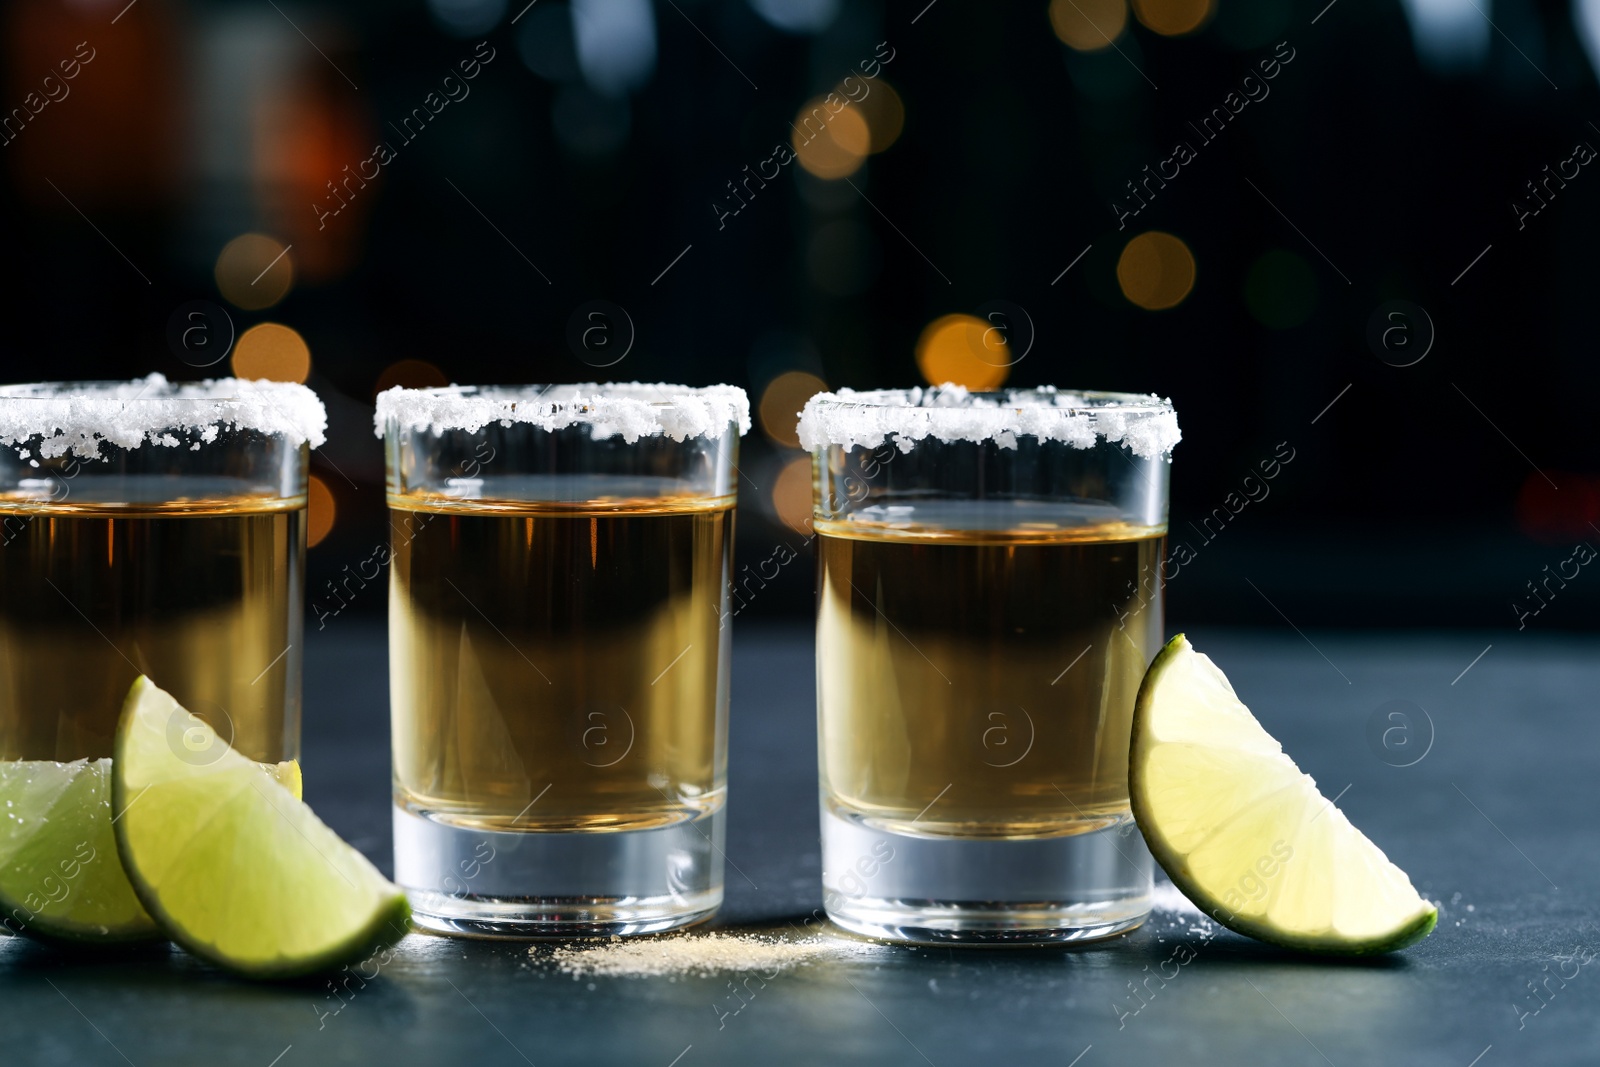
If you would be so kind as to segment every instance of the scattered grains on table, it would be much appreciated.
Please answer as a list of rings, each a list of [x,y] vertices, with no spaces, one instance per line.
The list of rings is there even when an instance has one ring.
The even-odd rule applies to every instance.
[[[1154,885],[1151,897],[1151,906],[1154,911],[1193,916],[1202,915],[1202,911],[1186,897],[1171,882],[1159,881]]]
[[[816,936],[793,940],[766,935],[714,932],[653,938],[627,939],[615,937],[603,943],[563,946],[549,952],[547,957],[561,972],[574,976],[631,977],[662,977],[688,974],[709,975],[721,972],[774,972],[802,965],[824,955],[857,948],[853,943]],[[545,955],[545,950],[537,945],[528,951],[533,956]]]

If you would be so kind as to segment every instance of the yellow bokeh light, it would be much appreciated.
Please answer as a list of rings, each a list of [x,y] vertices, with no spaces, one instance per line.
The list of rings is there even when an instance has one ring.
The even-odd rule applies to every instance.
[[[1060,40],[1073,49],[1083,52],[1094,52],[1109,48],[1126,27],[1128,14],[1125,0],[1052,0],[1049,9],[1049,16],[1053,29]]]
[[[798,162],[807,171],[820,178],[832,180],[847,177],[858,170],[872,147],[872,135],[867,121],[856,107],[847,104],[835,113],[820,96],[803,106],[795,120],[793,144]]]
[[[337,510],[334,496],[327,484],[317,475],[309,475],[307,489],[307,547],[313,547],[323,540],[331,531],[334,525]]]
[[[310,375],[311,357],[308,346],[296,330],[276,323],[263,323],[253,327],[240,336],[232,355],[232,367],[235,377],[301,383]]]
[[[263,234],[248,233],[232,239],[222,250],[215,264],[214,275],[219,292],[227,301],[244,310],[259,310],[273,306],[283,299],[292,287],[294,275],[291,257],[283,244]]]
[[[381,372],[374,387],[374,395],[396,386],[407,388],[425,388],[443,386],[450,383],[445,373],[432,363],[418,359],[404,359],[392,364]]]
[[[812,460],[808,457],[800,457],[792,460],[783,467],[775,481],[772,496],[773,505],[779,519],[783,524],[799,532],[809,534],[813,517],[812,498]]]
[[[976,391],[996,388],[1008,378],[1011,355],[1003,334],[983,319],[968,314],[951,314],[936,319],[923,330],[916,347],[916,361],[924,380],[931,385],[954,383]]]
[[[1157,33],[1168,36],[1178,36],[1192,33],[1206,23],[1215,10],[1215,3],[1211,0],[1132,0],[1133,12],[1142,25]]]
[[[1195,260],[1188,246],[1176,236],[1160,231],[1148,231],[1132,238],[1121,253],[1116,270],[1118,281],[1124,295],[1135,305],[1148,310],[1162,310],[1176,306],[1188,296],[1194,285],[1196,273]]]
[[[899,95],[887,82],[881,80],[871,83],[870,92],[851,107],[859,109],[869,128],[870,152],[874,154],[883,152],[897,140],[903,129],[905,117],[904,105]]]
[[[801,371],[789,371],[779,375],[770,382],[762,393],[758,408],[760,422],[763,429],[772,440],[787,448],[798,448],[797,424],[799,411],[812,396],[827,389],[826,383],[815,375]]]

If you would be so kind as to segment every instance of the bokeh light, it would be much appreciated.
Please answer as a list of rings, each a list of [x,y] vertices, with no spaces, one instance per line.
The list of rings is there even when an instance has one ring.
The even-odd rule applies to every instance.
[[[1246,303],[1253,317],[1264,326],[1275,329],[1289,329],[1303,324],[1315,310],[1318,295],[1314,271],[1303,257],[1285,250],[1272,250],[1261,256],[1248,271],[1244,287]]]
[[[517,27],[517,43],[519,55],[530,70],[549,81],[568,82],[580,77],[570,8],[564,5],[551,6],[545,5],[528,9]]]
[[[322,478],[315,474],[308,476],[307,493],[307,547],[314,547],[330,533],[334,526],[337,510],[334,495]]]
[[[247,233],[233,239],[223,248],[216,261],[214,275],[219,292],[231,304],[245,310],[260,310],[275,305],[287,295],[293,283],[294,275],[291,256],[283,244],[264,234]]]
[[[1575,540],[1591,539],[1596,526],[1600,524],[1600,481],[1573,471],[1528,471],[1515,502],[1516,521],[1523,534],[1535,541],[1546,544],[1570,544]]]
[[[759,419],[764,432],[775,442],[787,448],[798,448],[797,424],[799,412],[809,398],[827,389],[826,383],[816,375],[801,371],[789,371],[779,375],[770,382],[762,393],[758,407]]]
[[[1192,33],[1204,25],[1215,11],[1215,3],[1211,0],[1132,0],[1134,14],[1141,24],[1152,31],[1165,36],[1178,36]]]
[[[506,0],[427,0],[427,7],[437,25],[451,35],[460,38],[466,38],[484,35],[494,28],[505,14]]]
[[[812,460],[808,455],[790,460],[781,470],[774,483],[771,502],[780,522],[794,530],[809,534],[813,515],[812,492]]]
[[[602,95],[616,98],[643,88],[654,74],[657,57],[657,42],[654,15],[649,0],[572,0],[571,11],[576,56],[579,68],[590,87]]]
[[[443,371],[433,364],[421,359],[403,359],[386,367],[377,378],[374,388],[374,395],[396,386],[407,388],[427,388],[448,385],[450,381]]]
[[[311,357],[308,346],[298,332],[289,327],[275,323],[262,323],[247,330],[239,337],[231,357],[232,374],[241,378],[303,383],[309,375],[311,368]]]
[[[1049,9],[1049,17],[1055,33],[1062,42],[1077,51],[1094,52],[1109,48],[1126,27],[1128,15],[1125,0],[1052,0]]]
[[[872,135],[866,119],[854,106],[845,106],[836,113],[831,113],[821,96],[802,106],[794,122],[793,144],[799,164],[808,172],[820,178],[832,180],[848,177],[859,169],[872,147]]]
[[[975,391],[997,388],[1009,375],[1011,356],[1003,334],[983,319],[967,314],[951,314],[936,319],[923,330],[916,347],[917,365],[924,379],[930,385],[953,383]]]
[[[751,7],[764,19],[777,28],[793,34],[816,34],[827,28],[837,16],[840,6],[840,0],[749,0]]]
[[[860,110],[868,125],[870,133],[870,153],[875,154],[883,152],[897,140],[903,130],[905,118],[904,105],[898,93],[882,78],[869,83],[870,91],[851,107]],[[842,96],[846,95],[842,86],[835,90]]]
[[[1488,20],[1486,10],[1473,0],[1463,3],[1458,0],[1406,0],[1399,5],[1410,25],[1411,38],[1422,66],[1436,76],[1447,78],[1471,73],[1480,68],[1490,55],[1492,22]],[[1590,54],[1592,64],[1595,53],[1592,30],[1595,13],[1594,0],[1576,0],[1570,6],[1579,30],[1579,37]]]
[[[1116,273],[1121,290],[1128,300],[1145,310],[1162,310],[1175,307],[1188,296],[1195,283],[1196,265],[1191,251],[1182,240],[1171,234],[1159,231],[1147,231],[1132,238],[1125,247],[1117,263]]]

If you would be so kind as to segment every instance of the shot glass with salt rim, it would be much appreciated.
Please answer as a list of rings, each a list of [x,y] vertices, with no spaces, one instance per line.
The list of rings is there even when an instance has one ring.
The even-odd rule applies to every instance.
[[[20,797],[56,798],[67,788],[109,796],[109,763],[123,701],[136,677],[146,674],[242,754],[267,765],[298,760],[300,747],[303,603],[308,448],[322,444],[326,419],[317,396],[303,385],[231,379],[179,384],[153,375],[132,382],[63,382],[0,386],[0,594],[0,768]],[[84,866],[119,861],[86,826],[84,836],[60,835],[69,854],[12,856],[0,873],[8,927],[94,940],[152,935],[149,924],[114,929],[114,902],[85,900],[86,887],[121,880],[84,873]],[[193,764],[210,764],[226,750],[176,712],[167,738],[174,754]],[[80,929],[66,911],[102,918]],[[10,817],[23,820],[47,814],[11,809]]]
[[[818,562],[817,669],[824,903],[833,922],[867,936],[932,943],[1073,941],[1109,936],[1138,926],[1150,908],[1151,861],[1129,811],[1129,733],[1136,691],[1161,641],[1168,474],[1179,427],[1171,403],[1153,396],[1036,389],[983,394],[944,388],[818,394],[804,406],[798,434],[814,460],[814,524]]]
[[[390,646],[396,881],[409,893],[417,923],[439,932],[484,936],[558,936],[650,933],[703,920],[722,902],[728,688],[728,607],[738,439],[749,427],[748,400],[740,388],[636,384],[392,389],[378,397],[377,432],[385,439],[391,519]]]

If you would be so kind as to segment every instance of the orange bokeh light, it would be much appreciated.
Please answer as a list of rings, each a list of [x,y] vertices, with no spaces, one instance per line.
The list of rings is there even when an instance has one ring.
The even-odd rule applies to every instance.
[[[319,476],[313,474],[308,477],[307,494],[307,547],[314,547],[331,532],[335,523],[337,509],[334,496],[330,488]]]
[[[294,282],[292,258],[285,246],[273,238],[262,234],[246,233],[228,242],[220,252],[214,268],[214,276],[219,292],[231,304],[244,310],[260,310],[275,305],[287,295]]]
[[[1176,306],[1188,296],[1195,284],[1196,264],[1192,252],[1179,237],[1160,231],[1147,231],[1132,238],[1121,253],[1116,269],[1117,278],[1123,293],[1129,301],[1146,310],[1165,310]]]
[[[759,417],[762,428],[773,441],[787,448],[799,448],[797,431],[798,413],[808,399],[817,393],[826,391],[827,384],[815,375],[801,371],[789,371],[779,375],[770,382],[762,393],[758,408]]]
[[[808,172],[820,178],[832,180],[847,177],[858,170],[872,148],[872,133],[867,121],[856,107],[847,103],[835,113],[820,96],[803,105],[794,122],[793,144],[798,162]]]
[[[308,346],[299,333],[291,328],[277,323],[262,323],[246,331],[238,340],[231,359],[234,376],[242,378],[304,383],[311,369],[311,357]]]
[[[1194,32],[1206,23],[1215,10],[1214,0],[1132,0],[1134,13],[1140,23],[1156,33],[1168,36],[1180,36]]]
[[[772,491],[772,501],[779,520],[785,525],[799,532],[809,534],[811,530],[812,515],[812,461],[810,457],[799,457],[788,462],[779,473]]]
[[[404,359],[390,365],[381,372],[374,387],[374,395],[396,386],[407,388],[425,388],[449,385],[449,379],[442,370],[428,361],[416,359]]]
[[[1054,32],[1061,41],[1076,51],[1095,52],[1109,48],[1126,27],[1128,14],[1125,0],[1052,0],[1048,13]]]
[[[898,93],[886,81],[880,80],[872,84],[871,91],[853,106],[860,110],[870,129],[870,152],[874,154],[881,153],[893,144],[901,134],[905,119],[904,105]]]
[[[923,329],[916,346],[916,361],[924,380],[931,385],[953,383],[975,391],[994,389],[1008,379],[1011,360],[1010,350],[1001,332],[983,319],[967,314],[951,314],[940,317]]]

